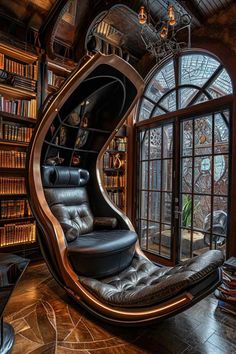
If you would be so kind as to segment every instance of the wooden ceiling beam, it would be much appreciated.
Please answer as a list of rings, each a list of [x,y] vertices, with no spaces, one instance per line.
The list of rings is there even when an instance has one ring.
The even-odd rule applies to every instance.
[[[189,15],[193,17],[198,21],[200,25],[203,24],[204,20],[205,20],[204,16],[201,11],[199,7],[192,1],[186,0],[176,0],[186,11]]]

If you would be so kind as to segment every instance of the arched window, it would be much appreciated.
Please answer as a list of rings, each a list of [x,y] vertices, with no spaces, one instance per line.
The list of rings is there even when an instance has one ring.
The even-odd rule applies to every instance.
[[[138,116],[138,121],[144,120],[156,116],[175,111],[179,109],[189,107],[205,101],[221,97],[232,93],[233,92],[231,79],[222,64],[216,59],[205,53],[185,53],[177,59],[171,59],[155,72],[148,84],[142,99]]]
[[[231,79],[223,65],[214,57],[206,53],[198,52],[194,53],[186,52],[175,58],[170,59],[151,73],[144,93],[140,102],[136,126],[138,134],[139,151],[138,156],[138,192],[137,225],[143,250],[147,251],[174,262],[194,256],[210,248],[220,248],[225,252],[227,241],[228,208],[230,153],[230,120],[231,114],[230,105],[231,95],[233,91]],[[222,99],[225,95],[230,98],[222,107]]]

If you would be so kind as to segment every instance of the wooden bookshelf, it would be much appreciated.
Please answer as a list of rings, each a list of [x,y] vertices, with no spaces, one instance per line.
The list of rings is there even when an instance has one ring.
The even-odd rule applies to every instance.
[[[69,66],[62,62],[54,62],[50,60],[46,60],[46,68],[47,68],[45,84],[46,96],[52,93],[55,93],[62,85],[66,79],[70,74],[74,67],[75,66]]]
[[[116,206],[124,212],[126,213],[127,209],[127,192],[126,188],[127,182],[127,141],[126,127],[124,126],[119,130],[114,138],[109,145],[103,157],[103,183],[109,197]]]
[[[25,166],[28,148],[36,122],[37,116],[37,105],[38,95],[37,91],[38,79],[38,57],[33,53],[29,53],[22,50],[6,44],[0,43],[0,70],[4,74],[0,84],[0,171],[1,175],[0,180],[0,250],[2,251],[26,254],[27,246],[37,248],[36,237],[36,222],[32,215],[27,197],[26,184],[26,173]]]

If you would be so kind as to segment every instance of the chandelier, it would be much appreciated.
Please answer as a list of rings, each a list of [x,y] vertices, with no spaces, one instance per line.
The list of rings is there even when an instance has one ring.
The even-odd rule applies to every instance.
[[[140,8],[138,15],[138,20],[141,28],[140,32],[141,38],[144,44],[146,49],[151,55],[155,57],[158,63],[167,56],[171,54],[174,55],[178,54],[183,48],[191,48],[191,17],[187,13],[183,13],[182,9],[174,7],[172,4],[168,3],[166,13],[164,18],[159,19],[157,23],[155,23],[151,16],[150,11],[149,4],[149,0],[146,1],[146,6],[142,5]],[[183,39],[185,34],[186,41]]]

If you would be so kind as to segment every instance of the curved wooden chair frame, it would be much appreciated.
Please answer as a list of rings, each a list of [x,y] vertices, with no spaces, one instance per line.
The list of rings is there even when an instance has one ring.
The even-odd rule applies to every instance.
[[[206,295],[206,291],[200,294],[193,294],[190,292],[186,292],[172,299],[154,306],[145,308],[116,308],[103,303],[91,294],[80,282],[78,275],[74,271],[67,256],[67,247],[64,234],[60,224],[51,211],[45,198],[41,177],[41,159],[42,147],[47,133],[57,114],[71,95],[92,72],[101,65],[106,65],[120,71],[132,83],[136,90],[136,94],[133,100],[129,105],[124,115],[114,129],[112,134],[108,138],[106,144],[102,147],[97,158],[93,177],[97,184],[97,188],[96,193],[100,194],[100,200],[102,200],[110,214],[115,215],[125,229],[133,230],[133,226],[127,217],[119,210],[114,205],[111,201],[103,188],[101,180],[100,172],[102,164],[101,160],[107,146],[130,113],[143,91],[144,83],[142,79],[136,71],[127,63],[115,55],[105,56],[97,54],[82,67],[74,71],[61,88],[58,93],[50,102],[43,112],[42,117],[35,130],[35,134],[32,140],[30,157],[28,163],[29,173],[28,180],[28,185],[32,209],[40,227],[39,240],[43,254],[50,270],[55,278],[68,294],[74,298],[78,303],[100,318],[113,323],[120,324],[143,324],[167,317],[181,311]],[[138,242],[136,243],[136,252],[143,255]],[[207,293],[211,291],[213,287],[213,281],[209,285]]]

